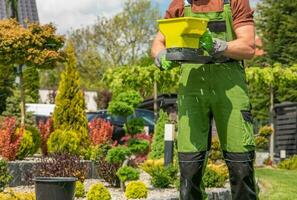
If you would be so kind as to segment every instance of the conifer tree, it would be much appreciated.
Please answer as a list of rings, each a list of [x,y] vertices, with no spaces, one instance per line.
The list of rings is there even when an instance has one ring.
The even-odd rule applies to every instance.
[[[79,74],[77,68],[77,61],[75,56],[73,44],[69,42],[67,45],[66,50],[67,56],[65,68],[61,75],[61,79],[59,84],[58,93],[55,102],[56,106],[53,115],[54,128],[57,130],[58,129],[65,131],[69,130],[77,132],[78,136],[81,140],[84,146],[88,140],[88,124],[85,111],[85,106],[86,108],[83,91],[80,86],[80,79]]]

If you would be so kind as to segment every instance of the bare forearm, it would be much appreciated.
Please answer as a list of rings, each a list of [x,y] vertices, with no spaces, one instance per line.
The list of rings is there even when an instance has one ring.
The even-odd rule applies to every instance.
[[[166,48],[165,45],[165,39],[163,35],[159,32],[153,42],[151,51],[151,55],[154,59],[157,56],[160,51]]]
[[[253,57],[255,53],[255,48],[253,45],[249,45],[246,41],[238,39],[239,40],[236,40],[228,42],[228,47],[224,53],[223,55],[230,58],[237,60],[249,59],[253,58]]]

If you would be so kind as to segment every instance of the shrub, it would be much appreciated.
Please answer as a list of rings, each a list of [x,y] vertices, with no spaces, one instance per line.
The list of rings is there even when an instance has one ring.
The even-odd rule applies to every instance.
[[[6,161],[1,159],[0,157],[0,191],[1,193],[8,184],[9,184],[12,179],[12,175],[11,177],[8,170],[8,166]]]
[[[134,108],[138,107],[138,106],[143,100],[143,99],[139,93],[139,92],[132,90],[129,91],[121,93],[120,94],[116,96],[115,100],[118,101],[123,102],[129,105]]]
[[[134,108],[126,103],[124,102],[116,101],[114,100],[110,102],[108,108],[108,112],[114,115],[122,116],[126,117],[132,114],[133,114],[134,110]]]
[[[109,150],[106,157],[106,161],[112,164],[122,164],[127,158],[127,157],[131,155],[131,151],[126,147],[122,146],[118,146],[118,147],[113,148]]]
[[[256,149],[259,150],[267,150],[269,146],[269,139],[265,138],[267,137],[260,136],[256,136],[255,139]]]
[[[90,189],[87,194],[87,200],[111,200],[111,196],[109,192],[106,187],[102,184],[100,183],[96,183],[98,184],[93,184],[90,188]]]
[[[38,129],[37,129],[33,127],[27,127],[26,130],[24,130],[22,138],[20,142],[20,146],[17,153],[16,158],[20,160],[24,159],[27,156],[31,156],[35,153],[36,153],[38,149],[40,146],[41,140],[40,135]]]
[[[262,127],[261,127],[258,132],[259,135],[263,137],[267,137],[266,138],[270,136],[272,134],[273,130],[271,127],[272,126],[267,125]]]
[[[124,183],[124,182],[128,181],[137,180],[139,179],[140,172],[137,170],[133,168],[128,166],[124,166],[124,167],[119,168],[117,172],[118,173],[116,173],[120,180],[120,181]]]
[[[158,120],[157,121],[155,131],[153,138],[153,141],[151,147],[151,151],[148,156],[151,159],[159,159],[163,157],[164,157],[164,135],[165,129],[164,131],[165,125],[169,120],[168,114],[165,112],[161,110],[159,114],[160,115]]]
[[[143,153],[147,151],[149,147],[149,142],[145,140],[134,139],[130,139],[128,142],[128,147],[130,151],[134,154],[136,154]]]
[[[95,118],[94,121],[93,119],[89,125],[89,132],[91,143],[94,145],[99,145],[107,143],[111,141],[113,132],[113,127],[110,122],[107,121],[99,118]]]
[[[126,188],[125,195],[128,199],[134,199],[147,198],[148,192],[148,190],[146,186],[143,182],[139,181],[133,181],[129,183],[128,184]]]
[[[84,162],[83,164],[80,160],[80,157],[76,156],[66,153],[63,153],[59,154],[53,154],[48,157],[41,158],[39,162],[41,163],[37,165],[36,165],[34,169],[33,170],[34,176],[45,177],[74,177],[78,178],[81,182],[84,182],[87,172],[87,166]]]
[[[295,155],[285,160],[281,161],[278,165],[279,168],[284,169],[293,170],[297,170],[297,155]]]
[[[55,99],[55,107],[53,115],[54,128],[57,130],[70,131],[70,129],[72,133],[77,133],[75,140],[79,140],[78,144],[83,148],[87,147],[89,142],[88,133],[88,122],[86,117],[85,108],[86,106],[83,92],[81,89],[80,82],[79,73],[77,69],[77,61],[75,55],[75,50],[73,44],[69,41],[65,49],[67,56],[65,68],[61,75],[61,81],[60,79],[57,95]],[[62,138],[59,140],[63,140],[67,138]]]
[[[116,174],[117,170],[120,168],[121,164],[115,163],[116,164],[107,162],[104,158],[96,160],[97,170],[99,177],[103,179],[112,186],[114,187],[118,187],[120,186],[120,182]]]
[[[128,120],[128,121],[125,126],[126,130],[126,131],[128,134],[133,136],[140,133],[143,133],[144,129],[144,120],[141,118],[135,118]]]
[[[18,131],[17,133],[16,120],[15,118],[6,118],[2,121],[0,121],[0,155],[4,158],[8,160],[15,160],[17,152],[17,151],[19,148],[22,136],[23,130],[24,129],[19,129],[19,133]]]
[[[83,198],[85,195],[85,190],[84,185],[81,181],[77,181],[76,183],[75,192],[75,197],[79,198]]]
[[[33,200],[37,199],[35,197],[35,193],[23,193],[17,192],[17,193],[11,190],[9,191],[4,193],[0,193],[0,199],[3,200]]]
[[[203,180],[205,187],[210,187],[208,188],[215,187],[223,187],[227,179],[221,174],[212,169],[208,167],[207,167],[204,174],[203,179]]]
[[[164,159],[159,159],[157,160],[146,160],[142,165],[141,163],[140,168],[146,172],[146,173],[151,174],[154,169],[156,168],[160,168],[164,166]]]
[[[45,123],[41,120],[40,122],[39,120],[38,126],[41,137],[41,146],[42,154],[44,155],[48,155],[48,153],[47,142],[51,134],[54,130],[53,126],[53,122],[52,118],[48,118],[46,122]]]
[[[48,151],[51,153],[62,153],[66,152],[75,155],[80,155],[81,151],[82,153],[81,145],[80,147],[81,141],[79,136],[79,133],[71,130],[69,131],[55,130],[51,135],[48,141]]]
[[[100,159],[106,156],[106,155],[108,151],[111,147],[110,145],[106,144],[101,144],[103,145],[91,146],[89,148],[88,147],[84,153],[84,159],[87,160],[91,160],[95,161]]]
[[[213,137],[211,146],[211,150],[209,155],[209,159],[213,161],[215,161],[223,159],[223,155],[221,149],[219,141],[219,139],[216,135],[216,137]]]

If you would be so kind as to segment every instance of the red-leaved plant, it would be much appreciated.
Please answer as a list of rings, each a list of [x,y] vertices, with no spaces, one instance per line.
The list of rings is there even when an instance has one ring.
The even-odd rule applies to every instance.
[[[20,146],[20,144],[24,130],[24,128],[17,129],[17,126],[16,119],[12,117],[8,117],[1,121],[0,122],[0,155],[5,159],[11,161],[15,160],[17,152]]]
[[[90,139],[92,144],[95,145],[106,144],[106,143],[111,141],[113,130],[113,126],[107,121],[103,119],[97,118],[96,118],[89,123]]]
[[[39,131],[41,135],[41,146],[42,154],[46,156],[47,154],[48,156],[47,142],[52,132],[54,131],[53,122],[52,118],[48,118],[45,123],[41,120],[39,121],[38,126]]]

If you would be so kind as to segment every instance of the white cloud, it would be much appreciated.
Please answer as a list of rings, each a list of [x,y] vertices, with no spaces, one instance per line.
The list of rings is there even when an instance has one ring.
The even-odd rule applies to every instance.
[[[120,0],[36,0],[40,21],[42,23],[47,23],[51,22],[57,25],[59,33],[65,33],[72,28],[76,28],[94,23],[98,15],[110,16],[120,11],[122,6],[123,0],[119,1]]]

